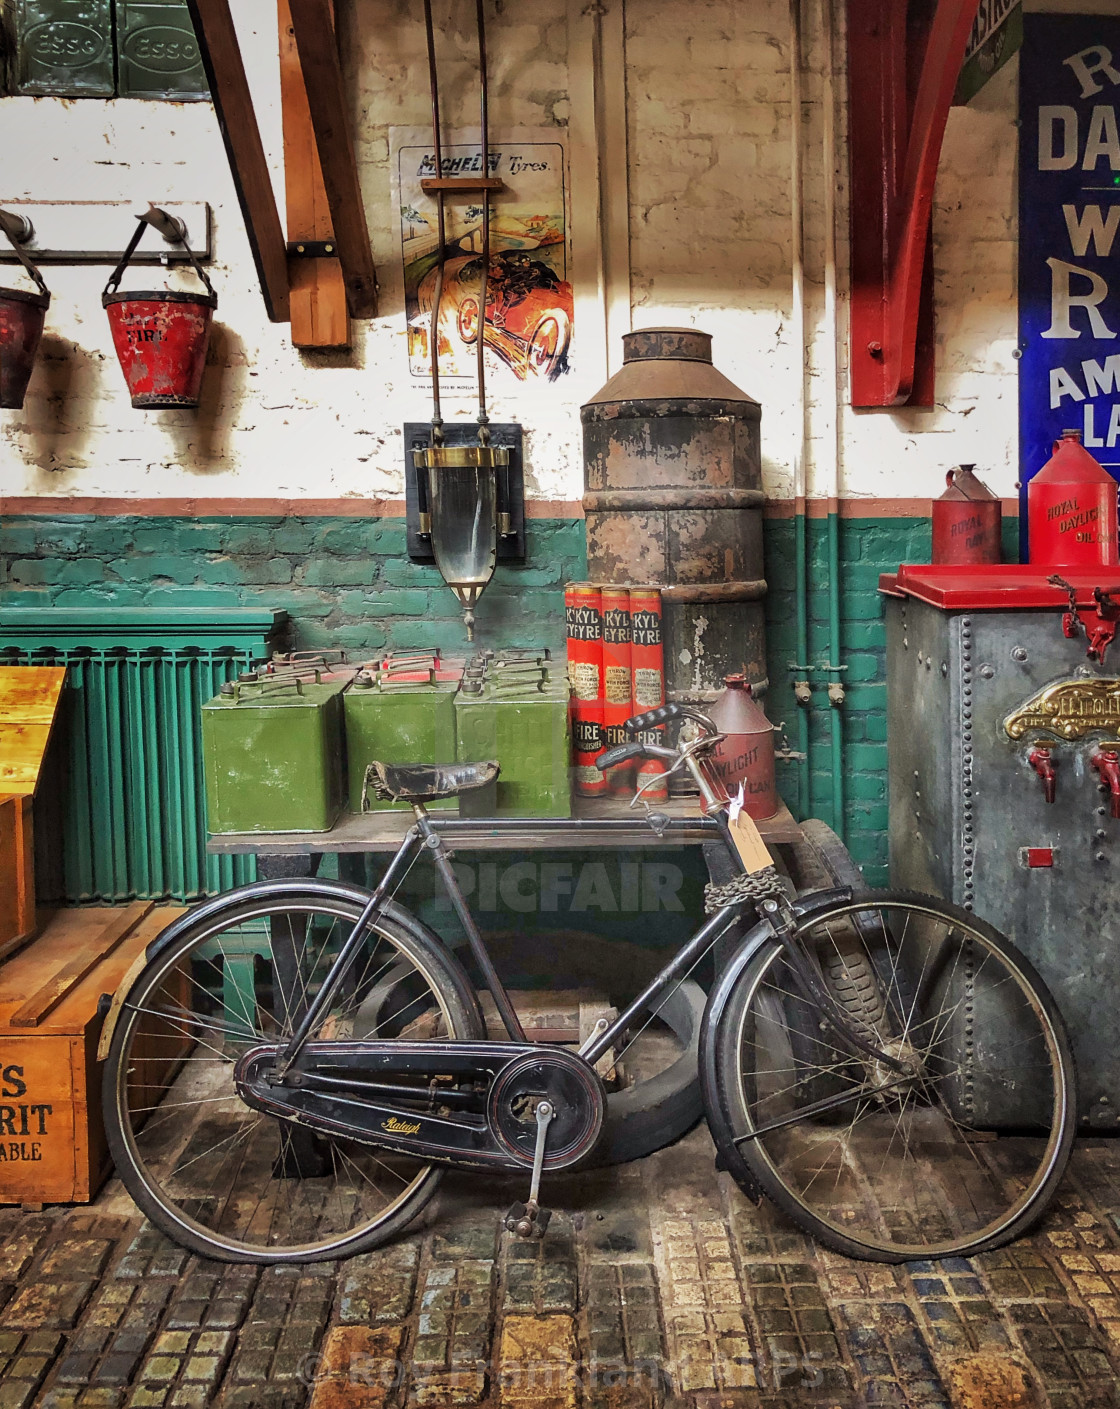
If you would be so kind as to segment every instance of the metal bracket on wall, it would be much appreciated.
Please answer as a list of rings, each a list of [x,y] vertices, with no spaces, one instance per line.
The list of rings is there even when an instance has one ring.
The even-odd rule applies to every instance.
[[[31,226],[31,236],[20,244],[25,253],[37,263],[117,263],[135,227],[135,218],[142,213],[146,202],[40,202],[0,200],[0,208],[25,219]],[[211,211],[207,202],[177,203],[158,202],[159,208],[184,223],[187,244],[199,261],[211,260]],[[139,246],[130,260],[135,264],[156,264],[187,261],[188,257],[181,245],[164,241]],[[18,257],[8,246],[0,247],[0,262],[15,262]]]
[[[491,423],[489,427],[491,444],[509,451],[509,465],[497,469],[499,506],[510,514],[509,533],[499,533],[497,552],[498,562],[520,562],[526,555],[522,426],[514,423]],[[431,442],[431,427],[429,423],[405,423],[403,430],[408,557],[415,563],[434,563],[429,536],[421,532],[421,489],[413,456],[413,450],[426,448]],[[443,444],[454,447],[477,445],[479,428],[477,422],[445,422],[443,428]]]
[[[946,122],[980,0],[848,0],[848,29],[851,279],[850,349],[852,406],[864,408],[934,404],[931,220],[933,191]]]
[[[337,248],[332,240],[301,240],[299,241],[289,241],[287,245],[287,252],[289,259],[296,258],[316,259],[323,258],[337,258]]]

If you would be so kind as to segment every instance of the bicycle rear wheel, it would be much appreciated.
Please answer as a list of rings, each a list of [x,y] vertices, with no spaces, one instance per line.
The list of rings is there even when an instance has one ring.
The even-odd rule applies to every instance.
[[[269,1117],[244,1106],[233,1085],[234,1064],[251,1046],[281,1043],[291,1034],[363,909],[363,893],[327,882],[277,882],[253,886],[208,906],[141,972],[125,999],[104,1070],[103,1095],[108,1144],[122,1181],[140,1208],[171,1238],[206,1258],[260,1263],[307,1262],[366,1251],[406,1227],[434,1194],[441,1172],[426,1163]],[[310,1040],[477,1038],[482,1033],[474,995],[457,964],[406,915],[380,915],[370,927],[364,948]]]
[[[800,986],[780,945],[770,943],[748,963],[720,1016],[714,1038],[720,1106],[716,1144],[732,1143],[765,1192],[819,1241],[851,1256],[891,1262],[974,1253],[1018,1237],[1039,1216],[1064,1172],[1075,1129],[1076,1097],[1073,1057],[1062,1019],[1036,972],[1003,936],[968,912],[930,897],[891,892],[863,895],[806,919],[795,940],[826,972],[829,954],[837,965],[862,954],[861,975],[874,974],[882,1001],[862,1034],[908,1068],[906,1073],[849,1050]]]

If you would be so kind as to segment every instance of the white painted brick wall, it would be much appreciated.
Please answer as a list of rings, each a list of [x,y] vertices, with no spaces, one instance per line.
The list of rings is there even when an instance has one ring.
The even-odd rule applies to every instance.
[[[8,99],[0,101],[0,200],[12,199],[209,200],[214,207],[219,319],[201,412],[143,413],[130,408],[99,300],[107,267],[47,267],[54,296],[43,353],[24,412],[0,412],[0,490],[10,494],[259,497],[400,495],[400,423],[427,415],[426,398],[407,376],[399,247],[388,165],[389,127],[428,121],[423,40],[417,7],[405,0],[357,0],[343,27],[355,98],[357,152],[381,288],[381,315],[357,327],[353,354],[301,354],[290,347],[286,325],[268,325],[210,105]],[[791,343],[788,29],[786,0],[627,0],[627,41],[634,324],[691,323],[712,332],[719,368],[763,403],[764,474],[769,492],[788,495],[796,426],[795,387],[800,350]],[[929,411],[842,412],[842,487],[848,497],[938,494],[947,465],[974,460],[994,490],[1010,495],[1015,481],[1015,64],[1013,60],[968,109],[952,111],[945,143],[934,212],[939,406]],[[503,0],[491,24],[494,126],[560,126],[568,120],[567,11],[557,0]],[[822,317],[821,45],[810,2],[806,36],[809,68],[804,81],[807,301],[811,344],[810,493],[827,493],[832,479]],[[543,415],[532,388],[496,399],[491,413],[527,427],[531,492],[541,498],[578,499],[582,485],[578,404],[593,388],[578,376],[578,364],[561,405]],[[453,127],[477,122],[470,5],[442,0],[448,22],[441,28],[446,120]],[[278,182],[279,141],[274,34],[263,20],[258,33],[242,35]],[[842,292],[846,255],[846,162],[837,157]],[[454,395],[447,413],[470,416],[471,398]],[[846,83],[837,75],[841,140]],[[841,307],[841,380],[847,317]]]

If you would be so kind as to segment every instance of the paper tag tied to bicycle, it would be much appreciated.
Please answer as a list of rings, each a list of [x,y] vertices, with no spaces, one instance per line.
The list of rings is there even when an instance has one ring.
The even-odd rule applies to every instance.
[[[731,799],[728,809],[728,820],[732,839],[748,874],[754,874],[774,865],[773,860],[763,840],[757,825],[744,807],[744,784],[740,783],[737,793]]]

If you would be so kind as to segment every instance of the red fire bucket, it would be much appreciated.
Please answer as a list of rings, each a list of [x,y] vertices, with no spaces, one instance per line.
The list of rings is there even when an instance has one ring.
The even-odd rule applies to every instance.
[[[36,286],[36,291],[0,288],[0,409],[21,409],[42,335],[46,312],[51,300],[51,295],[38,269],[19,245],[33,233],[30,222],[0,210],[0,229],[7,239],[16,257]]]
[[[25,395],[42,335],[46,311],[50,302],[50,292],[35,292],[3,288],[0,292],[0,409],[19,409],[23,407]]]
[[[131,395],[132,406],[139,409],[192,408],[198,404],[216,296],[172,291],[105,294],[103,300],[109,320],[115,348]]]
[[[167,215],[155,208],[138,218],[138,227],[101,297],[108,316],[115,347],[135,409],[197,408],[217,295],[182,236],[178,240],[207,291],[203,293],[168,291],[119,292],[117,286],[148,223],[161,230],[169,228]]]

